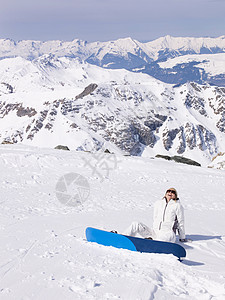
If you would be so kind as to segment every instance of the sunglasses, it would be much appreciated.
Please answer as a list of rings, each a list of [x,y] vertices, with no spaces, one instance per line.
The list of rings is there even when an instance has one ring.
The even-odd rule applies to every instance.
[[[176,195],[176,192],[173,190],[167,190],[166,193],[171,193]]]

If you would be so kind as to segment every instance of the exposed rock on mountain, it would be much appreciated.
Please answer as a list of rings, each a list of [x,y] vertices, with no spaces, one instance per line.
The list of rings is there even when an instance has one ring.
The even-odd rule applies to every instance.
[[[3,82],[0,84],[0,95],[3,94],[13,93],[13,88],[10,84]]]
[[[202,165],[197,162],[193,160],[186,158],[182,156],[172,156],[172,157],[164,155],[157,154],[155,157],[158,158],[162,158],[167,160],[171,160],[177,162],[191,165],[200,166]]]
[[[82,98],[90,94],[96,89],[98,85],[96,84],[91,84],[89,85],[85,88],[83,92],[76,96],[75,99],[77,99]]]
[[[65,150],[69,151],[70,150],[67,146],[61,145],[59,145],[55,147],[55,149],[60,150]]]

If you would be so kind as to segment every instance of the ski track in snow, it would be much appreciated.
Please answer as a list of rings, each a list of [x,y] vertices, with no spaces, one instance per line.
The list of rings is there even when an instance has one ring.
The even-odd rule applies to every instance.
[[[117,167],[101,178],[88,167],[84,165],[84,158],[90,161],[94,158],[91,153],[74,152],[35,148],[19,145],[1,145],[0,152],[1,205],[0,283],[0,299],[121,299],[129,300],[178,299],[225,300],[225,273],[224,269],[225,253],[224,216],[225,204],[224,200],[225,180],[225,171],[183,165],[157,159],[117,156]],[[91,226],[108,230],[117,229],[120,233],[133,221],[140,221],[152,226],[153,203],[163,196],[164,191],[171,186],[176,186],[185,210],[186,228],[187,237],[192,238],[194,242],[184,244],[188,255],[181,263],[172,255],[141,253],[89,243],[85,239],[85,228]],[[71,207],[63,205],[56,197],[55,187],[59,177],[72,172],[80,174],[86,178],[90,185],[90,197],[79,206]],[[105,154],[105,161],[110,157]]]

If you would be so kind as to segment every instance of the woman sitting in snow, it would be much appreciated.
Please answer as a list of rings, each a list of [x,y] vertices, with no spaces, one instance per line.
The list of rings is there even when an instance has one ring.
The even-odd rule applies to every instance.
[[[145,238],[163,241],[171,242],[175,242],[176,238],[176,231],[178,231],[180,241],[183,242],[188,241],[185,239],[184,218],[184,214],[182,205],[180,203],[177,192],[175,188],[171,188],[167,190],[165,195],[162,200],[157,201],[154,206],[154,210],[153,231],[147,226],[142,223],[138,222],[133,222],[129,228],[122,234],[130,236],[135,236],[138,234]]]

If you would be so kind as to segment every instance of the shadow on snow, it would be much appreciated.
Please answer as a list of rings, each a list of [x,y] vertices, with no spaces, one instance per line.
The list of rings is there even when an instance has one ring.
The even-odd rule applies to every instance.
[[[188,239],[192,239],[194,241],[199,241],[210,240],[217,239],[222,240],[222,237],[220,236],[216,236],[200,235],[186,235],[187,240]]]

